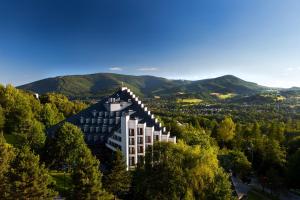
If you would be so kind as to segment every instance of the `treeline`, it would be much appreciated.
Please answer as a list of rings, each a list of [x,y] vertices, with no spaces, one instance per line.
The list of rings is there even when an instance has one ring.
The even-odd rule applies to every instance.
[[[143,162],[138,165],[136,170],[128,172],[120,151],[113,154],[102,151],[99,157],[107,162],[101,164],[99,160],[86,145],[83,134],[79,128],[69,123],[63,124],[52,137],[46,137],[45,129],[78,112],[88,105],[81,102],[69,101],[67,97],[57,94],[46,94],[37,99],[30,93],[18,90],[11,86],[0,86],[0,93],[0,195],[0,199],[52,199],[59,196],[69,199],[180,199],[194,199],[229,200],[235,198],[231,183],[230,176],[237,176],[245,182],[249,182],[251,177],[257,179],[261,185],[275,192],[283,188],[300,188],[299,168],[300,164],[300,121],[296,119],[274,120],[267,120],[253,119],[249,123],[229,116],[207,117],[196,115],[181,115],[177,113],[169,113],[161,116],[160,120],[172,134],[177,136],[178,144],[164,143],[156,143],[152,148],[148,148]]]
[[[300,120],[294,119],[262,121],[258,120],[254,123],[246,123],[243,121],[233,121],[231,117],[225,116],[221,119],[208,118],[200,116],[191,115],[182,117],[173,113],[171,117],[165,116],[162,118],[169,130],[178,137],[190,144],[203,140],[203,135],[210,138],[219,148],[218,157],[220,163],[226,171],[238,176],[246,182],[250,182],[250,178],[257,178],[261,185],[268,188],[274,193],[278,192],[282,189],[296,188],[300,189]],[[195,134],[190,129],[198,129],[202,134]]]
[[[102,166],[84,142],[83,134],[79,128],[69,123],[63,124],[56,132],[53,137],[46,137],[45,129],[84,108],[87,105],[77,102],[71,102],[64,96],[56,94],[46,94],[37,99],[31,94],[9,86],[0,88],[1,119],[1,131],[5,137],[1,137],[0,150],[1,165],[0,178],[1,186],[0,191],[2,199],[50,199],[60,196],[70,199],[233,199],[229,176],[218,163],[218,148],[211,137],[200,129],[191,127],[180,134],[190,136],[182,137],[178,144],[160,143],[155,144],[153,148],[147,150],[145,162],[140,164],[135,171],[127,171],[121,152],[108,155],[105,159],[111,161]]]

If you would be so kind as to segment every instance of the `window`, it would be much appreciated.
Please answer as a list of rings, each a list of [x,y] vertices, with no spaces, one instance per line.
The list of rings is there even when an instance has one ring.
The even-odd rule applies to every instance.
[[[144,133],[143,132],[143,128],[138,128],[138,135],[143,135]]]
[[[143,144],[143,137],[138,137],[138,144]]]
[[[158,141],[159,141],[159,135],[155,135],[155,140]]]
[[[132,166],[136,165],[135,164],[135,158],[134,157],[130,157],[129,161],[129,165]]]
[[[129,145],[134,145],[135,143],[134,138],[129,138]]]
[[[139,146],[138,149],[138,153],[144,153],[144,151],[142,150],[144,150],[143,146]]]
[[[151,143],[151,136],[149,136],[145,137],[147,138],[146,142],[149,143]]]
[[[139,163],[143,163],[144,161],[144,156],[140,156],[142,155],[138,156],[137,162]]]
[[[129,147],[129,154],[135,154],[135,148],[133,147]]]
[[[134,136],[134,129],[129,129],[129,136]]]

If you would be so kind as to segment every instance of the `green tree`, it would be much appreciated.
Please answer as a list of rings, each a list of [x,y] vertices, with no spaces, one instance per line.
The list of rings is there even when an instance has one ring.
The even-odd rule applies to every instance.
[[[10,184],[9,191],[9,195],[11,199],[52,199],[56,196],[56,192],[53,190],[51,188],[52,181],[51,180],[47,170],[44,165],[40,165],[39,160],[39,156],[34,155],[31,151],[29,147],[26,146],[17,152],[15,159],[11,162],[11,168],[8,173],[8,181]]]
[[[299,190],[300,186],[300,172],[299,168],[300,164],[300,149],[299,149],[289,158],[288,163],[287,171],[289,184],[291,187],[298,188]]]
[[[42,95],[40,99],[43,104],[50,103],[51,105],[56,107],[60,113],[63,113],[64,117],[69,117],[77,113],[81,110],[85,108],[86,108],[87,105],[81,102],[77,101],[71,102],[65,95],[53,93],[47,93],[49,94]]]
[[[54,125],[63,120],[64,118],[63,114],[59,112],[55,105],[49,104],[51,103],[46,103],[43,107],[41,114],[41,118],[43,123],[45,124],[46,128],[49,128]]]
[[[4,127],[5,122],[5,118],[4,111],[1,105],[0,106],[0,133],[1,133]]]
[[[86,146],[83,136],[82,131],[76,126],[70,123],[66,122],[60,127],[58,129],[54,135],[47,138],[46,147],[45,149],[46,151],[45,159],[50,166],[61,168],[66,165],[71,169],[76,161],[79,154]]]
[[[19,134],[16,135],[20,136],[21,141],[23,138],[23,140],[22,144],[18,144],[21,145],[28,144],[31,148],[37,150],[43,147],[44,144],[46,139],[45,130],[44,125],[40,122],[34,119],[28,121],[28,126],[26,131],[26,135],[25,133],[19,135]]]
[[[228,171],[231,170],[242,178],[249,174],[249,173],[251,169],[251,164],[248,160],[244,153],[236,150],[232,150],[226,151],[224,150],[219,156],[221,165]]]
[[[285,127],[284,123],[280,122],[281,123],[275,122],[273,122],[270,127],[269,130],[269,137],[278,141],[281,143],[283,142],[285,137],[284,136]]]
[[[298,137],[295,137],[288,141],[287,145],[288,151],[290,155],[295,153],[299,148],[300,150],[300,136],[296,136]]]
[[[7,177],[7,172],[8,172],[10,168],[10,164],[14,157],[15,156],[13,147],[6,143],[3,137],[0,132],[0,199],[7,199],[8,197],[9,183]]]
[[[37,149],[44,145],[45,138],[44,127],[42,123],[39,122],[39,118],[40,110],[41,106],[38,100],[35,99],[32,95],[25,92],[17,89],[9,85],[5,88],[1,88],[0,93],[0,102],[1,106],[5,109],[5,125],[4,129],[6,134],[13,134],[18,136],[18,141],[16,145],[20,147],[26,144],[30,145],[32,148]]]
[[[212,140],[205,130],[201,128],[197,129],[190,125],[182,125],[179,129],[177,135],[178,139],[180,139],[182,140],[189,145],[200,145],[204,147],[205,146],[210,146],[212,142]]]
[[[236,125],[235,124],[231,118],[232,117],[225,117],[225,118],[219,125],[217,133],[217,138],[218,140],[223,142],[227,142],[233,139],[234,138]]]
[[[112,168],[106,176],[104,176],[104,186],[107,190],[108,191],[119,197],[120,197],[130,190],[131,178],[130,173],[131,172],[127,171],[127,167],[121,151],[117,151],[114,155],[114,159],[112,163]]]
[[[231,199],[230,183],[227,177],[219,166],[216,153],[218,149],[211,147],[202,147],[198,145],[194,146],[188,146],[181,142],[177,144],[165,143],[158,143],[153,146],[153,151],[148,148],[145,160],[145,166],[137,170],[134,178],[133,187],[135,190],[135,198],[140,199],[209,199],[209,197],[217,199]]]
[[[113,199],[111,195],[106,192],[102,187],[101,180],[101,174],[99,170],[99,161],[94,157],[89,149],[85,147],[78,152],[78,156],[72,174],[72,178],[74,186],[73,191],[73,199],[77,199],[79,200],[83,199],[90,200],[90,199],[97,200],[106,200]]]

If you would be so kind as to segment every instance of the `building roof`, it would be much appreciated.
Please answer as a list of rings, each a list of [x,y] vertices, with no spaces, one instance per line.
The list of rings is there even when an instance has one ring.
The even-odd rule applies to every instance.
[[[118,90],[112,95],[104,98],[97,103],[92,105],[89,107],[72,116],[52,127],[47,130],[48,134],[53,135],[60,125],[61,125],[65,122],[69,122],[82,128],[85,125],[81,123],[81,119],[85,120],[94,118],[96,120],[98,117],[101,118],[99,113],[104,112],[111,113],[108,106],[111,104],[123,104],[118,111],[114,111],[114,118],[116,121],[116,113],[118,112],[119,116],[125,115],[129,115],[131,119],[137,119],[140,124],[146,123],[146,127],[154,127],[154,131],[163,131],[165,130],[161,125],[148,110],[128,88],[123,87]],[[107,124],[105,125],[103,121],[101,124],[97,123],[94,125],[99,127],[108,125],[111,129],[110,131],[106,130],[105,138],[109,137],[115,131],[120,130],[120,123]],[[109,117],[103,117],[103,119],[113,119]],[[96,116],[93,115],[93,112],[95,112]],[[89,124],[92,126],[94,124]]]

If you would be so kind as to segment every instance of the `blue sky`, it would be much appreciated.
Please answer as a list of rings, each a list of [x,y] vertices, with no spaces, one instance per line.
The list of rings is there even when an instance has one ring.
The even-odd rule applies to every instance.
[[[0,0],[0,83],[18,85],[53,76],[72,74],[84,74],[102,72],[107,72],[140,75],[147,74],[176,79],[189,79],[193,80],[231,74],[238,76],[246,80],[257,82],[262,85],[282,87],[300,86],[300,1],[294,0],[209,0],[205,1],[197,0],[100,0],[42,0],[10,0],[4,1]]]

